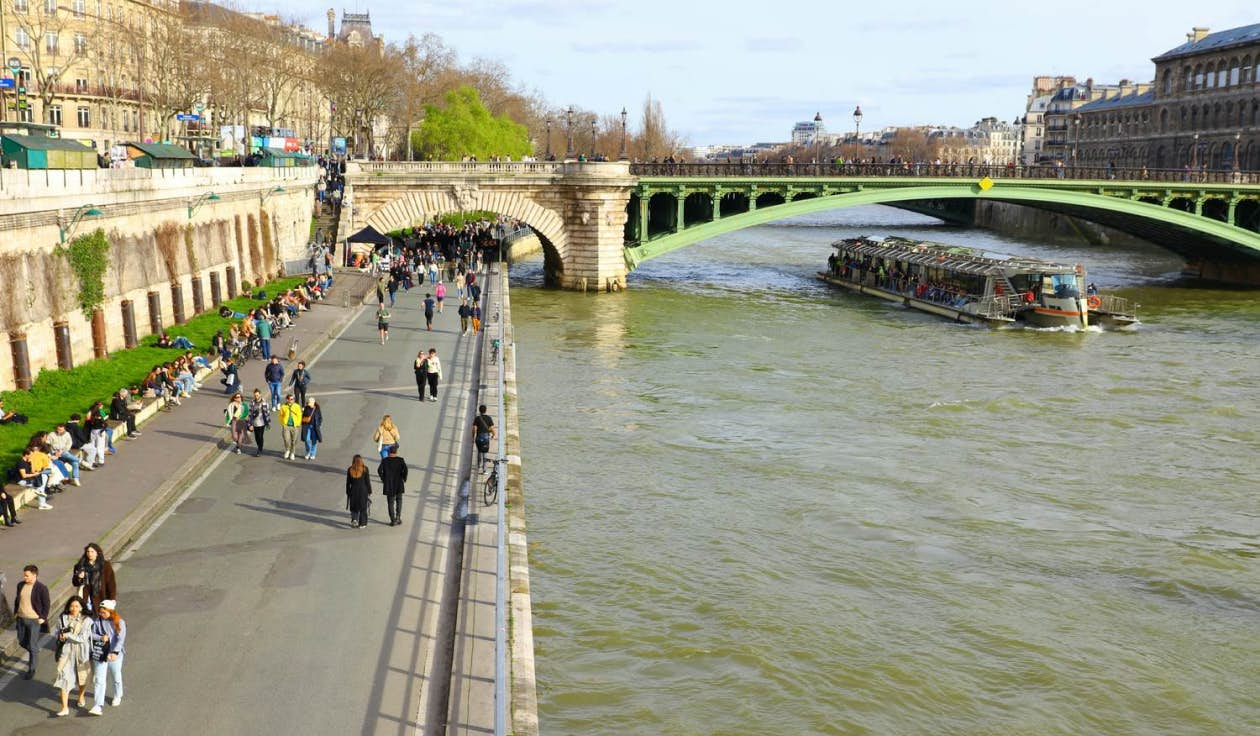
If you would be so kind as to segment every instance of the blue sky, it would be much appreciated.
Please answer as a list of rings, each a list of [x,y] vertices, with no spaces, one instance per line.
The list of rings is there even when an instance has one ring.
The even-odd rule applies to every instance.
[[[1021,114],[1034,74],[1069,74],[1111,84],[1123,78],[1148,82],[1154,74],[1150,58],[1180,44],[1193,26],[1209,26],[1213,31],[1260,22],[1260,3],[1226,0],[1203,4],[1157,0],[1057,0],[1053,2],[974,0],[963,2],[799,0],[781,5],[741,0],[461,0],[429,1],[341,0],[334,10],[370,11],[375,29],[394,41],[428,32],[437,33],[466,60],[480,56],[505,62],[520,85],[537,90],[556,105],[574,104],[603,113],[630,112],[632,126],[648,93],[661,101],[668,124],[693,145],[787,140],[792,124],[820,112],[831,131],[852,129],[852,109],[860,104],[864,113],[863,129],[928,123],[966,126],[987,115],[1010,120]],[[280,12],[321,30],[326,28],[325,8],[314,13],[308,0],[241,0],[244,8]]]

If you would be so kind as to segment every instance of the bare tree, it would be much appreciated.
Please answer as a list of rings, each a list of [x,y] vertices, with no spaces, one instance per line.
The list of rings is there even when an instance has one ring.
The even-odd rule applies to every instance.
[[[86,13],[76,13],[69,8],[60,6],[56,0],[31,0],[19,4],[17,0],[0,0],[0,10],[13,25],[12,32],[14,41],[11,49],[29,71],[41,102],[45,122],[51,123],[51,109],[60,92],[59,88],[78,65],[83,65],[89,58],[90,50],[95,42],[99,25],[91,23]]]
[[[681,137],[675,132],[669,131],[660,101],[655,99],[649,94],[644,103],[641,127],[636,136],[631,148],[634,158],[644,161],[658,160],[678,153],[682,147]]]
[[[191,110],[196,103],[204,99],[208,86],[204,60],[206,55],[206,35],[187,32],[182,17],[176,13],[157,12],[136,31],[145,53],[144,68],[159,71],[149,74],[143,82],[147,100],[154,113],[149,125],[151,134],[160,139],[168,139],[176,115]]]
[[[324,93],[335,104],[334,129],[353,135],[356,153],[372,152],[375,148],[375,133],[380,122],[391,123],[389,112],[398,110],[398,97],[402,94],[406,80],[405,67],[400,54],[393,47],[353,46],[338,44],[330,48],[319,61],[319,83]]]

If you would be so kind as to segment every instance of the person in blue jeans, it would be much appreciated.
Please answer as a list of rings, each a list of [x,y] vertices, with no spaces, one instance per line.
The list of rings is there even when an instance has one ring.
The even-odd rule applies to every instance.
[[[100,716],[106,699],[106,679],[107,673],[115,691],[110,706],[120,706],[123,696],[122,670],[125,652],[126,627],[124,620],[116,613],[117,603],[112,600],[106,600],[99,603],[96,617],[92,619],[92,658],[94,681],[94,707],[88,712],[92,715]]]
[[[271,359],[271,351],[270,340],[272,336],[272,326],[270,321],[263,317],[260,314],[255,322],[257,334],[260,340],[260,345],[263,359]]]
[[[270,361],[266,366],[264,372],[264,378],[270,390],[270,398],[271,408],[274,410],[279,408],[282,398],[282,387],[284,375],[283,367],[280,364],[278,356],[271,356]]]
[[[312,460],[316,458],[318,444],[322,439],[321,429],[322,421],[321,407],[313,397],[306,400],[302,415],[301,424],[302,437],[306,451],[305,459]]]

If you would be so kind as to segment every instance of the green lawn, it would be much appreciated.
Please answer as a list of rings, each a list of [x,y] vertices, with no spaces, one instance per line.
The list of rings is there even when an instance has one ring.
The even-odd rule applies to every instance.
[[[83,415],[97,398],[107,402],[119,387],[138,385],[154,366],[174,359],[184,351],[152,347],[157,336],[143,338],[137,348],[119,351],[106,357],[82,364],[69,371],[46,368],[40,371],[30,391],[17,390],[0,393],[6,409],[27,415],[31,421],[26,425],[11,424],[0,426],[0,467],[7,468],[16,463],[31,435],[40,430],[50,430],[76,412]],[[227,330],[231,322],[214,311],[196,316],[183,325],[168,326],[167,332],[171,337],[186,336],[196,347],[195,352],[205,352],[217,330]],[[303,282],[305,277],[291,277],[273,281],[262,288],[270,297]],[[263,302],[243,296],[223,302],[235,311],[245,312]]]

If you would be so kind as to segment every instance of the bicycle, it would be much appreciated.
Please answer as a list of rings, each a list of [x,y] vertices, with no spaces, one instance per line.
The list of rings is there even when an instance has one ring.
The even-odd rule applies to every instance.
[[[495,458],[492,462],[492,468],[490,473],[486,479],[483,486],[482,498],[484,506],[490,506],[495,504],[498,496],[499,478],[499,465],[501,460]]]

